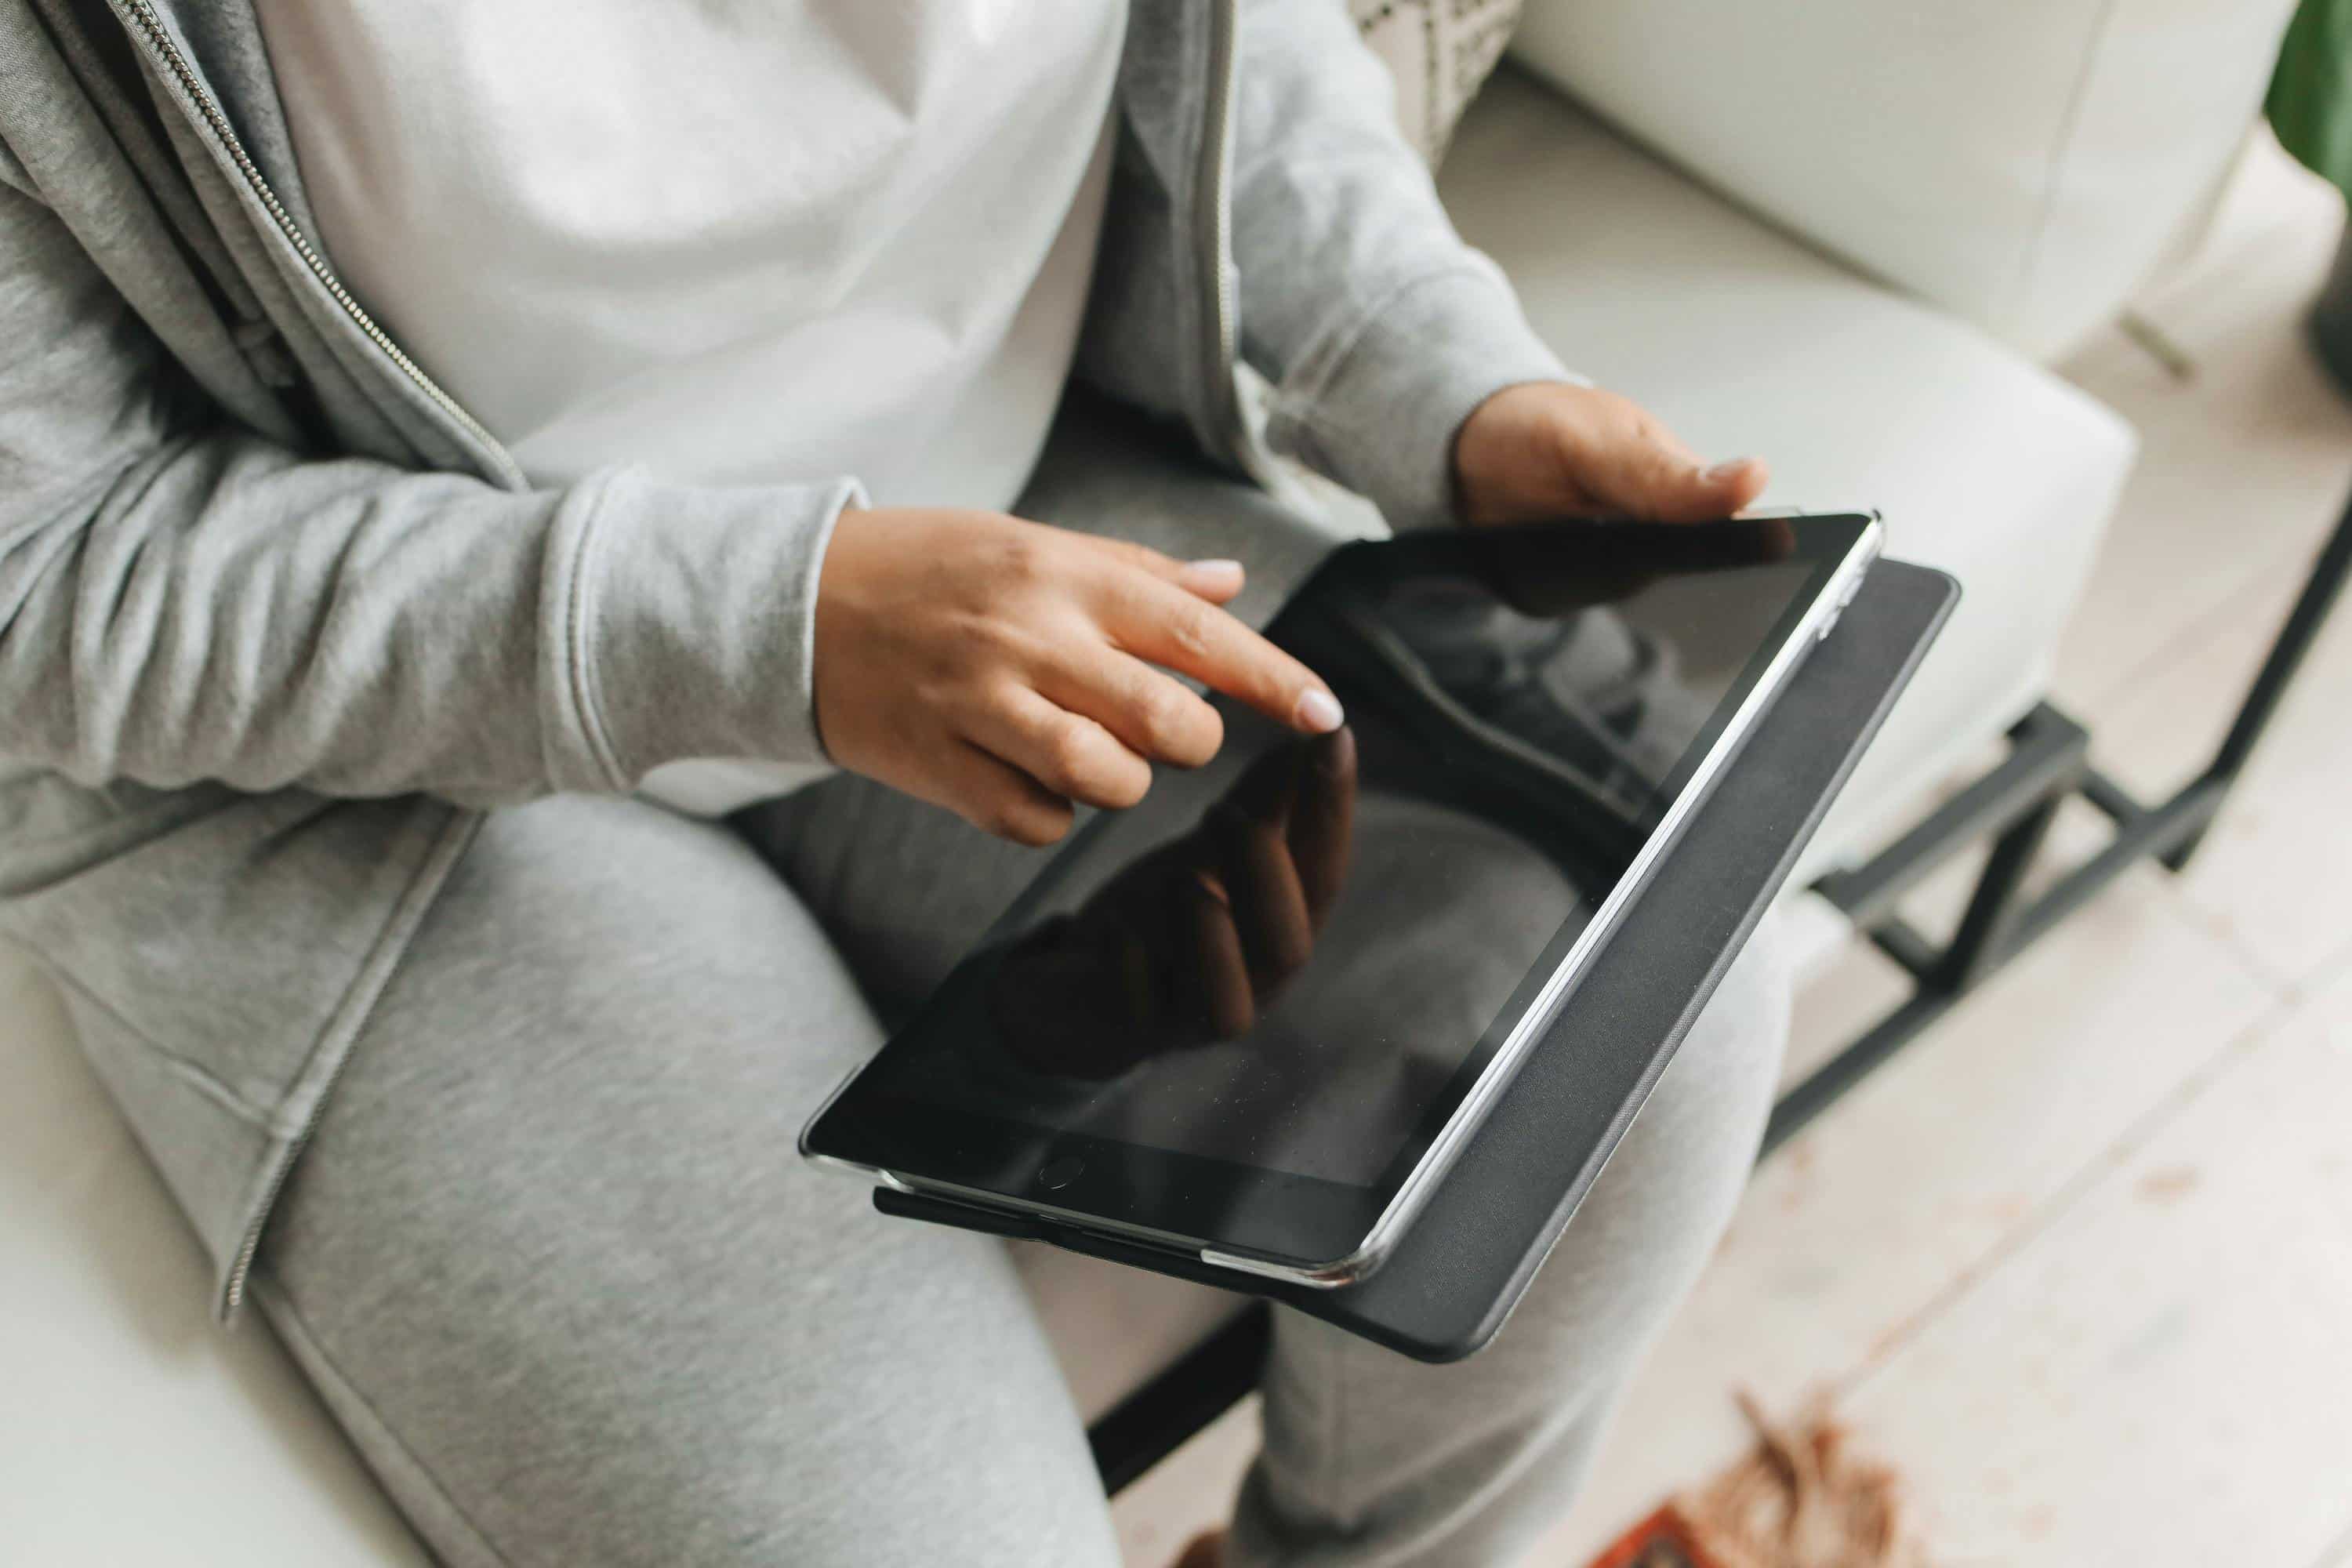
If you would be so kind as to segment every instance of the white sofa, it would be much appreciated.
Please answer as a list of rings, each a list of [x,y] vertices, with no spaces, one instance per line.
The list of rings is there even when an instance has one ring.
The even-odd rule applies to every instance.
[[[1705,452],[1766,454],[1777,471],[1770,501],[1883,510],[1895,552],[1953,570],[1968,591],[1957,617],[1815,846],[1807,872],[1857,853],[2032,703],[2135,449],[2126,426],[2033,363],[2103,322],[2196,216],[2252,121],[2286,0],[1808,0],[1760,6],[1714,0],[1534,0],[1512,67],[1485,91],[1455,139],[1441,184],[1464,231],[1502,262],[1567,362],[1653,405]],[[425,1562],[255,1320],[228,1338],[212,1329],[202,1259],[76,1054],[43,984],[3,953],[0,957],[0,1543],[4,1563],[406,1564]],[[1025,1259],[1085,1409],[1104,1410],[1229,1309],[1230,1298],[1042,1252]],[[1643,153],[1563,89],[1658,151]]]

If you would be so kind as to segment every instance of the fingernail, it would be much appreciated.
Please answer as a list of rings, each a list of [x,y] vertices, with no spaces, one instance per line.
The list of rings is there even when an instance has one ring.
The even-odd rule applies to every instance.
[[[1178,577],[1181,585],[1192,592],[1213,594],[1237,592],[1244,582],[1244,569],[1238,560],[1216,558],[1187,562],[1180,570]]]
[[[1300,696],[1295,708],[1298,726],[1315,733],[1328,733],[1339,729],[1344,721],[1344,712],[1337,700],[1326,690],[1310,689]]]
[[[1717,481],[1728,479],[1755,461],[1753,458],[1742,457],[1719,462],[1705,470],[1701,478],[1710,481]]]

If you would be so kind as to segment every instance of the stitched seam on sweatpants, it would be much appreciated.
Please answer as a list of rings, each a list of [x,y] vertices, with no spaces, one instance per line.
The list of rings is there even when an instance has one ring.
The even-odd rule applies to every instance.
[[[302,1316],[289,1294],[271,1277],[256,1277],[255,1291],[276,1330],[299,1347],[298,1355],[310,1376],[332,1386],[331,1394],[345,1409],[337,1411],[337,1419],[347,1421],[346,1410],[356,1410],[382,1446],[395,1451],[419,1482],[446,1511],[451,1521],[467,1533],[488,1561],[506,1566],[510,1563],[433,1471],[394,1429],[370,1398],[343,1373]],[[376,1478],[388,1494],[394,1489],[380,1475]]]
[[[252,1173],[241,1213],[247,1216],[247,1241],[224,1279],[215,1308],[224,1322],[234,1319],[240,1280],[285,1183],[325,1106],[325,1099],[371,1020],[394,974],[404,963],[424,923],[442,896],[457,864],[471,847],[484,816],[477,812],[455,811],[428,846],[423,862],[405,883],[346,987],[317,1034],[278,1110],[278,1121],[287,1126]],[[307,1096],[307,1102],[287,1115],[298,1094]]]

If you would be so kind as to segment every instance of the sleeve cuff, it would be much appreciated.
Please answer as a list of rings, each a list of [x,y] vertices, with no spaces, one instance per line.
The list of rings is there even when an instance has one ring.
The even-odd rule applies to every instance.
[[[1373,502],[1396,531],[1451,525],[1457,521],[1452,458],[1454,437],[1467,416],[1488,397],[1506,387],[1533,382],[1591,383],[1569,371],[1527,321],[1507,280],[1486,258],[1472,251],[1464,266],[1422,278],[1395,290],[1363,317],[1354,332],[1336,334],[1321,350],[1310,353],[1275,395],[1265,432],[1270,444]]]
[[[720,488],[667,485],[625,469],[610,477],[575,572],[567,647],[567,696],[580,719],[596,788],[631,791],[657,765],[691,758],[734,758],[791,763],[824,761],[814,710],[814,629],[818,584],[826,546],[841,510],[866,503],[856,481],[845,479],[816,486]]]

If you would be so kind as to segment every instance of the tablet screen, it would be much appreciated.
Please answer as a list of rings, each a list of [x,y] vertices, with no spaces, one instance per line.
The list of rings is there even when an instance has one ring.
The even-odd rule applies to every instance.
[[[1174,1234],[1299,1258],[1368,1229],[1496,1052],[1538,1006],[1593,915],[1633,865],[1867,520],[1802,518],[1685,526],[1576,523],[1351,546],[1338,552],[1286,608],[1268,633],[1328,681],[1349,714],[1340,732],[1307,740],[1218,699],[1227,737],[1215,759],[1194,772],[1160,769],[1142,805],[1087,820],[966,961],[809,1131],[810,1152]]]

